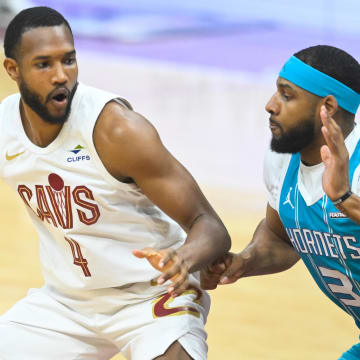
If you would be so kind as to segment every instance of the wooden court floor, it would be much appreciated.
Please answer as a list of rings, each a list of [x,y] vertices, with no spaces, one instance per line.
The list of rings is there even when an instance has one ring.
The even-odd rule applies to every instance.
[[[337,359],[341,353],[357,341],[358,332],[351,318],[329,301],[317,288],[303,265],[299,263],[292,270],[276,275],[244,279],[233,285],[222,287],[212,292],[212,306],[207,325],[209,350],[209,360],[326,360]],[[0,314],[6,311],[18,300],[24,296],[30,287],[40,287],[43,282],[40,271],[37,236],[18,196],[5,184],[0,181],[0,226],[2,231],[0,251]],[[254,195],[236,194],[224,189],[204,191],[227,226],[233,240],[233,249],[237,251],[243,248],[249,240],[256,225],[263,215],[262,207],[253,207]],[[13,85],[0,69],[0,99],[15,90]],[[120,355],[112,359],[123,359]]]

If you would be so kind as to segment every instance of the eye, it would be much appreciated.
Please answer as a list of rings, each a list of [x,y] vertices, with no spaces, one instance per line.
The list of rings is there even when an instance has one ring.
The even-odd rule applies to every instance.
[[[49,65],[49,63],[47,62],[39,62],[41,63],[37,63],[36,66],[36,67],[40,69],[44,69],[48,67]]]
[[[64,64],[67,65],[73,65],[76,61],[76,59],[72,57],[71,58],[67,58],[64,60]]]
[[[290,96],[284,93],[282,93],[282,96],[285,101],[288,101],[290,98]]]

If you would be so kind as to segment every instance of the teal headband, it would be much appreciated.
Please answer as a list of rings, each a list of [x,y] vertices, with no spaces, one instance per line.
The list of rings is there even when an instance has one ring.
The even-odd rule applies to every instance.
[[[321,97],[325,97],[332,94],[336,99],[340,107],[355,115],[360,103],[360,95],[353,90],[337,80],[329,76],[306,64],[293,55],[284,65],[280,72],[279,76],[314,94]]]

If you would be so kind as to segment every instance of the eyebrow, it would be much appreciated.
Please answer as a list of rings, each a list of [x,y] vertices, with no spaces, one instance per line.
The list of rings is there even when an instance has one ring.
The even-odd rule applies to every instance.
[[[294,88],[288,84],[284,83],[278,83],[278,85],[277,83],[278,87],[282,88],[286,88],[292,90],[294,90]]]
[[[41,60],[47,60],[51,58],[51,56],[45,55],[40,55],[36,57],[32,60],[34,61]],[[72,50],[72,51],[66,53],[65,56],[71,56],[76,54],[76,50]]]

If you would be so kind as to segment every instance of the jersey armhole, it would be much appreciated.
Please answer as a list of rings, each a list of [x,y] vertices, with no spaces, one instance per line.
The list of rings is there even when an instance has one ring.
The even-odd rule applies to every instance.
[[[126,99],[119,97],[113,99],[110,101],[114,101],[118,103],[123,106],[124,106],[130,110],[134,110],[132,106]],[[105,107],[107,104],[104,105],[104,106]],[[100,117],[100,114],[99,115]]]
[[[91,128],[87,135],[87,141],[88,148],[92,158],[94,165],[98,170],[100,175],[110,184],[116,188],[126,190],[138,191],[138,185],[134,182],[121,181],[117,179],[112,175],[109,172],[104,165],[99,155],[95,146],[93,136],[95,127],[100,116],[107,104],[114,101],[127,108],[132,110],[131,104],[126,100],[122,98],[118,97],[111,98],[105,99],[104,103],[102,107],[98,112],[98,115],[93,123]]]

